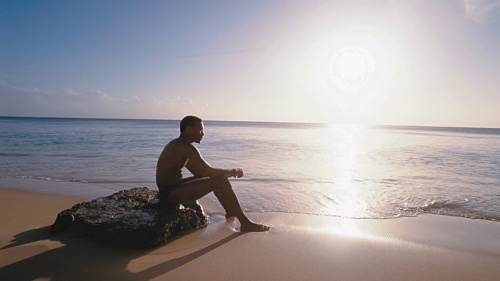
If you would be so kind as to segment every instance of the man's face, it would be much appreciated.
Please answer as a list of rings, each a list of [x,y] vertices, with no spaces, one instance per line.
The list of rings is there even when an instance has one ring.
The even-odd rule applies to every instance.
[[[203,122],[197,122],[194,126],[190,127],[192,128],[191,133],[191,140],[196,143],[200,143],[204,135],[204,127]]]

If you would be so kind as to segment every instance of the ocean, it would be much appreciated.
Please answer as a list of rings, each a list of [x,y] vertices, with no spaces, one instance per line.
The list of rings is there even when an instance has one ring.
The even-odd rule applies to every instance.
[[[496,221],[500,221],[500,129],[341,125],[249,122],[205,121],[205,135],[201,144],[196,144],[206,161],[216,168],[243,168],[245,177],[230,180],[245,212],[282,212],[358,218],[382,219],[415,216],[426,213]],[[155,189],[155,169],[157,159],[166,143],[179,135],[179,121],[156,120],[89,119],[0,117],[0,180],[14,178],[61,182],[77,182],[98,185],[115,190],[144,186]],[[208,212],[222,212],[219,205]],[[208,199],[215,201],[214,195],[208,195]]]

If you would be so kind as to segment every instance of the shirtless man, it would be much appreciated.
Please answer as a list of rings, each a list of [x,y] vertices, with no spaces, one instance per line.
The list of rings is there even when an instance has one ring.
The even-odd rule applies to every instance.
[[[214,192],[226,212],[226,218],[235,217],[239,220],[242,232],[259,232],[269,230],[269,227],[261,224],[257,224],[248,219],[242,210],[238,200],[233,190],[228,178],[231,177],[239,178],[243,176],[243,171],[240,169],[220,169],[211,167],[202,157],[199,151],[192,143],[200,143],[204,135],[204,127],[201,119],[194,116],[187,116],[180,122],[180,136],[168,143],[162,152],[158,160],[156,174],[156,179],[157,185],[160,191],[160,203],[165,201],[176,204],[190,203],[196,201],[210,192]],[[195,177],[183,178],[182,170],[185,166]]]

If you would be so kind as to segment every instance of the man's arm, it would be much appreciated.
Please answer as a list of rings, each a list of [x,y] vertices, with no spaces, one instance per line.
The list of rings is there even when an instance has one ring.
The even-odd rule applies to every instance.
[[[240,169],[221,169],[212,167],[202,158],[200,153],[198,149],[193,145],[189,152],[189,160],[187,163],[186,167],[193,175],[203,177],[209,176],[207,177],[214,178],[219,176],[234,177],[239,178],[243,176],[243,171]]]

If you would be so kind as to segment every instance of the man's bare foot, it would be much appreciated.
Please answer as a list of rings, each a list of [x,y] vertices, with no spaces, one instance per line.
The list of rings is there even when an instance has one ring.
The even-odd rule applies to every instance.
[[[226,213],[225,217],[226,219],[230,219],[235,217],[235,215],[228,213]]]
[[[257,224],[255,223],[251,222],[247,224],[242,224],[240,230],[242,232],[264,232],[269,230],[271,228],[269,227],[261,224]]]

